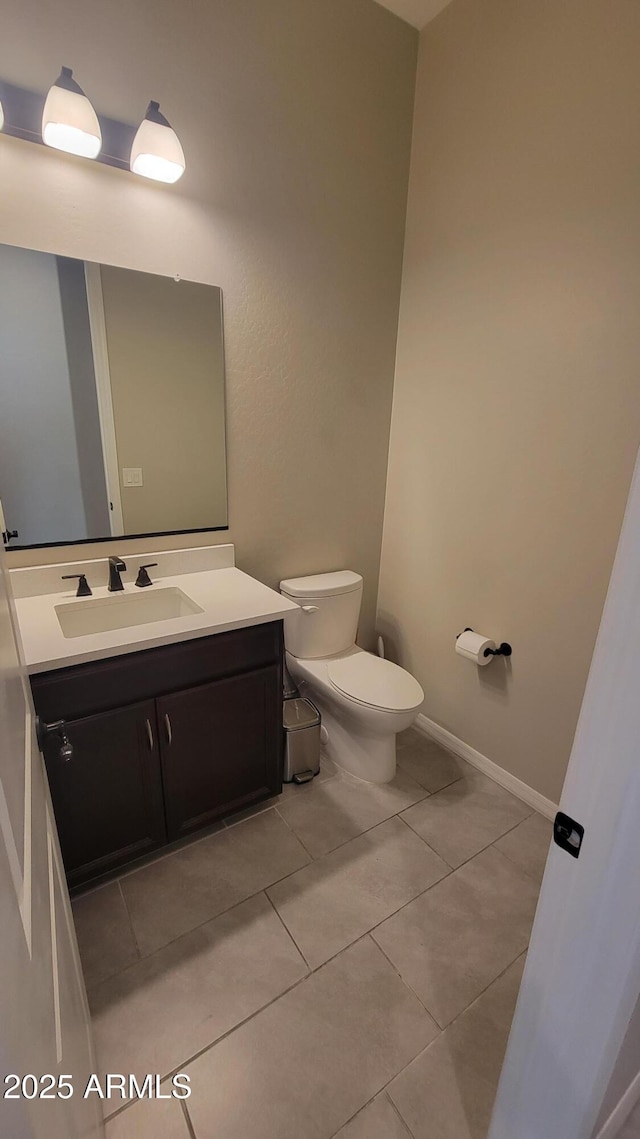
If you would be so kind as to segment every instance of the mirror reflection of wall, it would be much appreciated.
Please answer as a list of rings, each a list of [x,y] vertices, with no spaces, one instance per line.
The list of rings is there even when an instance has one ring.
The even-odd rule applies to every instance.
[[[0,493],[7,530],[19,530],[12,547],[72,542],[110,537],[223,528],[227,527],[223,338],[220,290],[214,287],[0,245]]]

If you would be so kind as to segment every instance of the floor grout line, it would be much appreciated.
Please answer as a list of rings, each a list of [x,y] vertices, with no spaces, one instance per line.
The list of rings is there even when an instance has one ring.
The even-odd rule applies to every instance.
[[[103,1120],[105,1124],[110,1124],[118,1117],[122,1115],[125,1111],[141,1101],[137,1100],[130,1100],[126,1102],[121,1106],[115,1109],[113,1113],[107,1116],[103,1116]]]
[[[485,995],[491,986],[501,979],[522,957],[526,956],[528,950],[528,946],[516,955],[510,963],[490,982],[477,995],[464,1009],[460,1011],[446,1027],[443,1031],[446,1031],[460,1019],[481,997]]]
[[[427,842],[426,838],[422,835],[412,826],[410,822],[402,817],[402,812],[397,817],[419,838],[444,862],[449,866],[453,872],[460,869],[480,854],[487,850],[516,829],[532,816],[527,816],[510,826],[503,832],[490,841],[456,866],[452,866],[438,851]],[[503,857],[508,858],[508,856],[502,852],[498,851]],[[403,812],[410,809],[410,808],[403,808]],[[540,814],[533,810],[532,814]],[[527,873],[518,867],[522,873]],[[518,865],[514,862],[513,865]]]
[[[219,917],[230,912],[239,906],[292,876],[300,870],[311,863],[306,863],[302,866],[298,867],[282,877],[270,882],[230,905],[224,909],[217,912],[211,915],[202,921],[178,934],[162,945],[145,954],[140,953],[140,961],[144,961],[165,949],[177,941]],[[133,929],[133,921],[130,916],[123,890],[121,884],[121,879],[115,879],[104,885],[111,885],[117,882],[120,888],[130,921]],[[139,961],[137,961],[105,979],[111,980],[137,965]],[[300,843],[305,853],[308,854],[302,843]],[[134,929],[134,939],[137,945],[137,940]],[[165,858],[170,858],[172,854],[168,854]],[[294,836],[299,843],[300,841],[294,833]],[[313,858],[310,854],[309,856],[313,862]],[[96,988],[97,984],[91,987]],[[242,820],[248,822],[252,820]],[[102,981],[97,983],[102,985]]]
[[[531,881],[537,882],[539,892],[541,887],[541,877],[539,880],[537,875],[526,870],[505,852],[498,848],[497,844],[503,838],[514,830],[519,829],[516,827],[506,833],[492,843],[491,847],[495,849],[497,855],[501,858],[508,862],[510,866],[514,868]],[[550,835],[550,846],[552,840]],[[550,822],[550,827],[553,825]]]
[[[495,839],[493,843],[488,846],[483,848],[465,862],[460,864],[460,866],[453,868],[449,867],[449,872],[445,874],[430,885],[403,904],[396,910],[390,913],[384,918],[379,922],[368,930],[368,934],[372,936],[375,943],[379,947],[386,957],[388,955],[386,953],[379,944],[374,935],[376,931],[384,924],[392,918],[396,916],[419,899],[423,897],[442,883],[448,880],[448,878],[452,876],[461,870],[475,859],[492,847],[495,846],[495,842],[499,841],[499,839]],[[438,1023],[434,1015],[427,1007],[421,999],[417,994],[415,994],[417,998],[435,1022],[437,1025]],[[510,860],[508,860],[513,867],[521,874],[529,878],[530,876],[518,866]],[[517,954],[513,960],[517,960],[520,955],[521,954]],[[439,856],[443,862],[446,861],[441,857],[443,856]],[[444,1031],[448,1025],[444,1028],[440,1031]],[[500,850],[495,853],[501,854]],[[430,851],[434,848],[429,847]],[[450,866],[446,862],[445,865]],[[499,836],[500,838],[505,836]],[[393,962],[389,962],[393,965]],[[404,984],[407,984],[406,980]],[[396,968],[395,965],[392,967]],[[429,845],[425,843],[425,845]],[[512,960],[511,964],[513,964]],[[413,992],[413,988],[411,991]]]
[[[310,973],[315,971],[310,964],[302,950],[296,941],[267,891],[266,889],[264,893],[267,900],[271,906],[276,916],[295,948],[302,958]]]
[[[401,1124],[409,1139],[415,1139],[414,1133],[410,1129],[408,1124],[401,1114],[397,1106],[387,1091],[388,1083],[381,1090],[377,1092],[351,1116],[347,1119],[333,1135],[330,1139],[337,1139],[343,1129],[352,1122],[378,1099],[382,1097],[386,1098],[391,1107]]]
[[[409,1126],[403,1115],[402,1115],[398,1106],[392,1098],[390,1094],[387,1090],[388,1085],[386,1085],[382,1093],[378,1094],[384,1094],[406,1132],[409,1139],[415,1139],[414,1133]]]
[[[430,1048],[464,1016],[487,992],[495,984],[526,954],[527,949],[519,954],[464,1008],[453,1019],[445,1028],[440,1030],[439,1034],[422,1049],[386,1083],[381,1091],[386,1091],[390,1098],[392,1098],[389,1088],[392,1082]]]
[[[109,1124],[139,1103],[143,1102],[147,1102],[146,1098],[137,1099],[130,1099],[107,1116],[104,1116],[104,1123]],[[197,1139],[184,1098],[179,1098],[177,1101],[184,1114],[186,1124],[189,1134],[189,1139]],[[166,1077],[161,1077],[160,1084],[165,1083],[167,1079],[171,1078],[171,1074]],[[154,1097],[150,1097],[150,1102],[156,1102]],[[177,1069],[176,1072],[183,1070]]]
[[[443,1029],[442,1031],[434,1020],[435,1027],[438,1028],[438,1033],[425,1047],[420,1049],[414,1056],[398,1069],[375,1093],[372,1097],[368,1100],[347,1120],[342,1124],[337,1133],[331,1139],[336,1139],[336,1135],[338,1135],[340,1130],[355,1118],[360,1112],[377,1098],[382,1095],[387,1095],[392,1105],[412,1139],[414,1139],[413,1133],[399,1111],[399,1109],[393,1100],[388,1089],[395,1079],[397,1079],[408,1067],[434,1044],[438,1041],[443,1034]],[[355,944],[367,937],[372,940],[371,931],[367,931],[369,932],[359,939]],[[406,988],[413,993],[403,978],[400,978]],[[377,942],[373,941],[377,948],[380,949]],[[386,960],[389,960],[381,949]],[[391,962],[389,962],[390,966],[395,969]],[[431,1014],[427,1015],[433,1020]],[[346,949],[341,951],[345,953]],[[350,946],[345,948],[350,948]],[[470,1003],[475,1003],[475,1001]]]
[[[326,965],[333,961],[348,949],[366,937],[372,936],[377,929],[388,920],[396,916],[419,898],[423,896],[440,883],[446,880],[455,871],[451,870],[447,873],[409,899],[394,910],[385,915],[379,922],[358,934],[354,940],[342,946],[316,966],[309,965],[312,974],[316,973]],[[381,948],[375,939],[376,947]]]
[[[122,887],[120,879],[117,879],[117,884],[119,892],[126,914],[128,923],[138,955],[138,959],[142,959],[142,955],[131,916]],[[124,970],[120,970],[121,973]]]
[[[280,880],[260,889],[210,917],[178,935],[174,938],[121,969],[117,972],[91,986],[91,988],[87,987],[87,991],[94,991],[101,986],[120,977],[141,964],[158,955],[179,941],[221,917],[225,916],[263,893],[271,905],[273,904],[266,894],[267,890],[285,879]]]
[[[182,1061],[180,1065],[171,1069],[167,1074],[161,1077],[162,1084],[176,1075],[184,1073],[185,1069],[199,1059],[206,1053],[213,1050],[231,1035],[243,1027],[284,997],[308,981],[318,970],[314,970],[299,979],[284,989],[265,1004],[246,1016],[240,1021],[208,1044],[199,1049]]]
[[[311,977],[314,973],[308,973],[284,989],[265,1004],[253,1011],[232,1027],[189,1056],[177,1066],[170,1069],[167,1073],[160,1076],[160,1083],[164,1084],[176,1075],[184,1073],[186,1068],[206,1053],[212,1050],[220,1044],[228,1037],[248,1023],[289,993],[296,989]],[[110,1122],[128,1108],[141,1101],[136,1099],[129,1101],[106,1118]]]
[[[382,1092],[377,1092],[351,1115],[345,1122],[341,1124],[337,1131],[333,1133],[331,1139],[337,1139],[341,1131],[351,1123],[359,1114],[367,1109]]]
[[[396,973],[398,977],[419,1003],[433,1022],[440,1036],[447,1026],[442,1027],[432,1011],[428,1007],[425,1002],[401,973],[398,967],[389,956],[384,948],[375,937],[375,932],[383,923],[378,923],[380,924],[369,931],[369,935],[391,967]]]
[[[317,855],[313,855],[305,845],[304,841],[296,831],[292,825],[281,813],[278,807],[274,808],[281,819],[288,827],[296,838],[304,848],[313,862],[317,862],[331,854],[335,851],[342,848],[358,838],[373,831],[379,826],[393,818],[401,818],[401,813],[407,810],[430,797],[430,793],[426,791],[425,796],[407,805],[380,819],[376,822],[353,835],[341,841],[329,849]],[[297,873],[297,871],[293,871],[292,874]],[[434,851],[435,855],[438,852]],[[421,838],[423,836],[417,835]]]
[[[197,1139],[195,1131],[187,1105],[186,1100],[182,1099],[180,1102],[189,1135],[189,1139]]]
[[[457,782],[464,778],[464,771],[454,777],[449,781],[433,790],[427,787],[423,784],[419,784],[424,787],[429,797],[439,794],[442,791],[447,789]],[[420,782],[408,767],[405,767],[402,761],[402,756],[401,752],[397,759],[397,764],[403,771],[417,782]]]
[[[403,818],[403,813],[399,813],[396,817],[408,828],[411,833],[420,839],[429,850],[433,854],[448,868],[450,873],[453,873],[459,867],[454,867],[432,846],[428,842],[422,835],[417,832],[405,818]],[[442,877],[446,877],[449,875],[445,875]]]
[[[398,1109],[386,1090],[387,1084],[381,1090],[376,1093],[351,1116],[347,1119],[333,1135],[330,1139],[337,1139],[343,1129],[346,1127],[377,1100],[382,1097],[386,1098],[410,1139],[415,1139],[406,1122],[400,1114]]]
[[[295,831],[291,825],[281,813],[279,809],[275,808],[276,813],[281,820],[302,846],[305,851],[309,856],[312,862],[317,861],[317,857],[313,855],[306,845],[303,840]]]

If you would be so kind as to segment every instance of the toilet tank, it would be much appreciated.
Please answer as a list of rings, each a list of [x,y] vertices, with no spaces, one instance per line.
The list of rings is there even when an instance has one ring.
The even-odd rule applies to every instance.
[[[348,570],[333,572],[285,580],[280,583],[280,592],[303,608],[299,611],[290,613],[285,621],[285,648],[295,657],[303,659],[316,659],[335,655],[346,650],[355,644],[363,587],[363,578],[358,574]]]

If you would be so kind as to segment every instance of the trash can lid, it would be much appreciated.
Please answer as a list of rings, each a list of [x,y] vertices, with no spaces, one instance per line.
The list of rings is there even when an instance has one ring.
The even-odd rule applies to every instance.
[[[283,723],[286,730],[293,731],[308,727],[317,726],[320,722],[320,714],[311,701],[303,698],[294,698],[283,701]]]

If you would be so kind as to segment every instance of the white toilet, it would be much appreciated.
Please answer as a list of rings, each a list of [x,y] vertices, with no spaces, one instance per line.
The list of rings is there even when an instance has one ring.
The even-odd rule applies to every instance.
[[[395,664],[365,651],[355,644],[363,587],[363,577],[351,571],[346,570],[281,581],[279,591],[301,607],[285,619],[286,665],[302,695],[307,695],[318,707],[328,734],[327,751],[338,766],[361,779],[376,783],[388,783],[396,773],[396,734],[414,722],[424,700],[423,690],[413,676]]]

